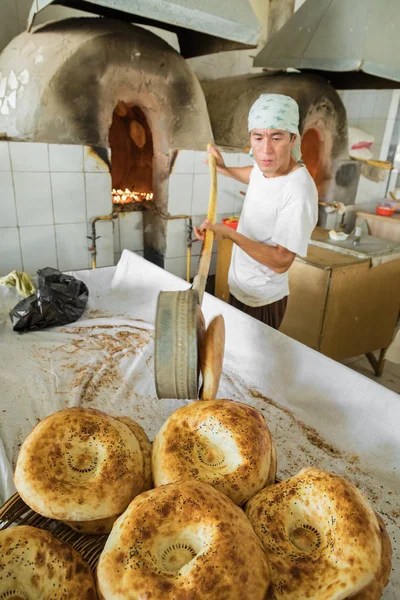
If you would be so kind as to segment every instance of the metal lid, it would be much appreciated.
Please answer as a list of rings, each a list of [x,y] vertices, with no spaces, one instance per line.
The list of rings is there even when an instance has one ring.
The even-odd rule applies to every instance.
[[[326,72],[362,72],[369,75],[394,81],[400,81],[400,12],[397,0],[307,0],[304,4],[298,9],[279,31],[275,33],[255,58],[253,66],[277,69],[295,68],[301,70],[311,69]]]
[[[201,0],[139,0],[34,0],[30,12],[28,20],[28,30],[30,30],[37,14],[49,5],[60,5],[96,14],[102,16],[161,28],[177,33],[182,56],[186,58],[223,51],[256,47],[260,36],[260,25],[254,13],[248,0]]]

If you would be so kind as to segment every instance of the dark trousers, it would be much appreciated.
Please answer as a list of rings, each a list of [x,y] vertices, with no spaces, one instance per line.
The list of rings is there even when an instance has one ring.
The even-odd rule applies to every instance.
[[[242,303],[230,294],[229,303],[234,307],[273,328],[278,330],[282,322],[286,310],[287,302],[287,296],[278,301],[259,307],[251,307]]]

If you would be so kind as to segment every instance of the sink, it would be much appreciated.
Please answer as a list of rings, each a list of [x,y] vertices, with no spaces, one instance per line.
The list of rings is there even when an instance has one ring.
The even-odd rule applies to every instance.
[[[318,236],[318,239],[311,239],[309,244],[331,250],[359,258],[368,258],[400,253],[400,243],[375,237],[374,236],[364,235],[361,237],[360,244],[356,246],[353,245],[353,235],[349,236],[346,241],[335,241],[330,239],[328,234],[326,237]]]

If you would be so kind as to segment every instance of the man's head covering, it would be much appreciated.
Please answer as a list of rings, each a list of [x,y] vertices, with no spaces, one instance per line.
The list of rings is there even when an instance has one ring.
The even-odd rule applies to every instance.
[[[298,135],[292,150],[293,158],[298,162],[301,158],[299,126],[299,108],[297,102],[292,98],[288,96],[280,94],[262,94],[251,107],[248,118],[248,129],[249,133],[253,129],[279,129]]]

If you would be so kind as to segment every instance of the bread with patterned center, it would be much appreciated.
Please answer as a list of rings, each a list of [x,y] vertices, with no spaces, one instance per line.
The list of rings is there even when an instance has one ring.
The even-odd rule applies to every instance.
[[[131,500],[149,486],[151,481],[150,466],[150,443],[145,433],[138,424],[127,418],[116,418],[96,410],[85,408],[72,408],[59,411],[42,420],[32,431],[23,443],[18,458],[14,478],[16,487],[21,497],[33,510],[46,517],[62,520],[81,533],[102,533],[110,531],[114,521],[126,508]]]
[[[341,600],[349,598],[360,600],[378,600],[388,582],[391,568],[391,545],[383,521],[377,517],[372,508],[357,488],[342,477],[316,468],[303,468],[296,476],[266,488],[253,497],[247,504],[246,513],[262,543],[267,556],[271,575],[271,597],[277,600]]]
[[[153,479],[156,486],[169,483],[194,479],[208,483],[229,497],[237,504],[242,504],[265,486],[275,481],[276,469],[276,453],[268,427],[262,414],[251,406],[229,400],[212,400],[192,403],[178,409],[167,419],[157,434],[153,443],[152,456]]]
[[[269,584],[269,575],[266,557],[260,543],[243,511],[228,498],[207,484],[196,481],[188,481],[159,487],[144,493],[134,499],[125,512],[115,523],[99,560],[97,571],[97,584],[101,600],[135,600],[149,598],[153,600],[264,600]]]

